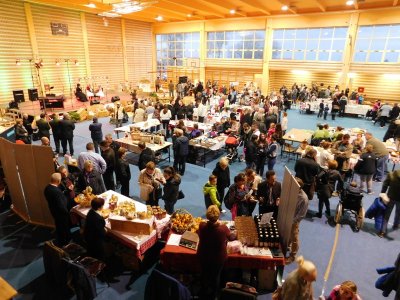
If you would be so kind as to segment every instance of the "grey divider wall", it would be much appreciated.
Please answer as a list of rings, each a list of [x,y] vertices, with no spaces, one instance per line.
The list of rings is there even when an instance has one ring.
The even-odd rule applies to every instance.
[[[13,206],[13,210],[26,221],[34,224],[48,226],[53,226],[54,224],[43,193],[45,187],[48,183],[50,179],[50,175],[54,172],[53,155],[51,147],[31,145],[20,145],[14,144],[3,139],[0,139],[1,159],[7,181],[12,199]]]
[[[13,211],[21,217],[24,221],[29,221],[29,215],[19,177],[15,156],[14,148],[15,144],[3,138],[0,138],[0,157],[3,169],[5,174],[6,180],[10,194],[12,199]]]
[[[277,221],[279,233],[281,238],[282,251],[285,256],[286,254],[287,248],[290,241],[290,237],[291,229],[293,223],[293,219],[296,207],[297,198],[300,188],[296,180],[287,167],[285,167],[284,175],[282,185],[281,199],[279,204],[278,219]]]

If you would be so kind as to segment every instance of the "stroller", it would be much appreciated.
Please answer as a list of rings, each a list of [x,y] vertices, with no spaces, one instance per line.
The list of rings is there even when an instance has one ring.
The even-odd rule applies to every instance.
[[[225,142],[225,147],[227,151],[227,156],[226,156],[229,161],[229,165],[230,164],[235,161],[239,157],[238,152],[238,148],[244,143],[240,140],[239,136],[231,134],[232,135],[229,135]]]
[[[355,228],[357,232],[363,227],[365,211],[362,205],[363,194],[359,191],[357,187],[350,186],[341,191],[339,202],[336,209],[335,220],[336,223],[340,223],[343,215],[344,215],[345,211],[349,212],[355,216],[356,221]]]

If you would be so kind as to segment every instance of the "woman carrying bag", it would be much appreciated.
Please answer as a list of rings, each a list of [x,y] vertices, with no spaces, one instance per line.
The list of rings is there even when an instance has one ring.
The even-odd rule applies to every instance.
[[[154,206],[158,206],[158,202],[162,195],[162,191],[161,184],[165,184],[166,181],[160,169],[156,167],[154,162],[151,161],[146,164],[145,170],[144,168],[140,173],[138,181],[140,188],[140,198],[145,201],[146,201],[148,205]]]
[[[174,168],[169,166],[163,170],[163,175],[165,179],[165,181],[163,189],[163,194],[162,199],[164,200],[165,204],[165,210],[166,210],[168,214],[172,214],[174,211],[174,206],[177,201],[179,198],[179,186],[181,182],[181,178],[179,174],[177,174]]]

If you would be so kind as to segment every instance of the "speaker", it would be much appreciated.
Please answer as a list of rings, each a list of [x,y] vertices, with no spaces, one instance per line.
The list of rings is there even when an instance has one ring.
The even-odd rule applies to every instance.
[[[186,76],[180,76],[179,79],[179,83],[187,83],[188,79],[188,77]]]
[[[18,109],[19,107],[17,102],[16,101],[13,101],[9,102],[9,108],[12,109]]]
[[[13,90],[13,94],[14,102],[21,103],[19,102],[24,102],[25,100],[24,95],[24,91],[22,90]]]
[[[120,97],[118,96],[114,96],[111,98],[111,102],[113,102],[120,101]]]
[[[33,89],[28,89],[29,100],[31,101],[35,101],[38,100],[38,90],[35,88],[31,88]]]

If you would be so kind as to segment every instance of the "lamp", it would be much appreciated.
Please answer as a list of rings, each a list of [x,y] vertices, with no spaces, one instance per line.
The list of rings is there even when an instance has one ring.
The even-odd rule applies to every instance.
[[[79,61],[75,59],[74,62],[75,66],[79,66]]]
[[[55,63],[58,68],[60,66],[60,62],[59,59],[57,59],[56,58]]]
[[[21,64],[20,59],[16,59],[16,66],[20,66]]]

